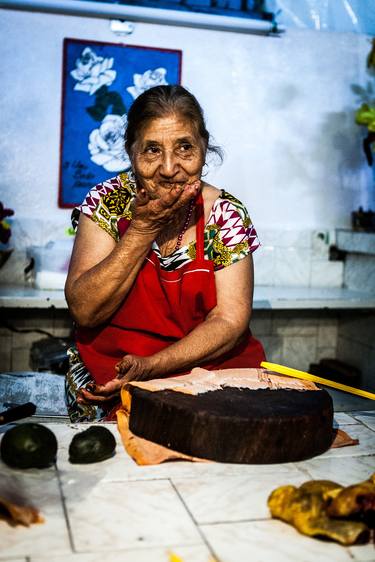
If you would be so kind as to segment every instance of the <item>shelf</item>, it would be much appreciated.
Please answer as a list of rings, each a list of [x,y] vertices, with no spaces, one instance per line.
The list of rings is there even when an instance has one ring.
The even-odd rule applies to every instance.
[[[327,309],[337,310],[342,309],[375,309],[375,295],[346,289],[330,288],[284,287],[277,287],[255,286],[253,308],[257,310],[304,310]],[[67,304],[62,290],[41,290],[37,289],[2,285],[0,289],[0,307],[11,308],[48,309],[48,308],[67,309]]]
[[[354,309],[375,308],[375,296],[368,293],[339,288],[320,288],[298,287],[273,287],[257,286],[254,291],[254,296],[253,309],[270,309],[274,310],[291,309],[305,310],[322,309],[330,309],[334,310],[345,309]]]
[[[371,232],[363,232],[340,229],[336,231],[337,237],[337,246],[339,249],[349,253],[357,253],[362,254],[375,255],[375,233]]]

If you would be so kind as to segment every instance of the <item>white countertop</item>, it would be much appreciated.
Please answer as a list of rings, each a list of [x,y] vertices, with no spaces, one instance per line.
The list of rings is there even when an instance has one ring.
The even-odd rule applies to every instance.
[[[47,308],[54,307],[60,309],[68,309],[63,290],[43,290],[30,287],[0,285],[0,307],[11,308]]]
[[[334,288],[283,287],[277,287],[255,286],[253,308],[258,310],[307,309],[357,309],[370,308],[375,309],[375,295],[346,289]],[[63,290],[43,290],[18,286],[12,286],[0,285],[0,307],[9,308],[47,308],[68,309]]]
[[[359,439],[359,445],[332,449],[317,457],[302,462],[267,465],[254,465],[213,463],[170,462],[154,466],[139,466],[125,453],[115,424],[106,424],[117,440],[117,451],[114,457],[103,462],[85,465],[73,465],[68,462],[68,448],[73,436],[88,425],[44,422],[55,434],[59,444],[57,466],[46,469],[12,470],[0,462],[2,495],[13,491],[39,509],[45,518],[45,524],[11,527],[0,520],[0,560],[8,562],[110,562],[170,562],[177,559],[183,562],[246,562],[250,561],[295,562],[370,562],[375,560],[375,550],[372,544],[347,547],[301,535],[290,525],[271,518],[267,506],[267,499],[271,491],[282,485],[299,485],[311,479],[332,480],[346,486],[369,478],[375,467],[375,412],[335,413],[336,423],[352,437]]]
[[[276,310],[285,309],[350,309],[375,308],[375,295],[367,293],[341,288],[320,288],[298,287],[276,287],[256,286],[254,292],[254,296],[253,309],[272,309]]]

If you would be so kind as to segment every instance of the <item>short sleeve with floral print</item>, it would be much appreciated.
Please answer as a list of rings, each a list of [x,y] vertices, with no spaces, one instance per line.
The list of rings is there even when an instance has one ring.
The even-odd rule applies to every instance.
[[[230,194],[223,190],[214,203],[207,223],[205,227],[205,256],[214,262],[214,269],[218,270],[228,266],[240,260],[256,250],[260,246],[256,231],[245,207],[241,202]],[[116,241],[120,239],[119,228],[119,223],[121,219],[131,220],[130,204],[135,195],[135,182],[124,172],[118,176],[97,185],[89,192],[82,204],[74,209],[72,215],[72,223],[75,228],[78,224],[79,214],[82,213],[95,222]],[[195,242],[180,248],[168,256],[162,257],[155,241],[153,247],[160,261],[162,268],[169,271],[177,269],[195,258],[196,253]]]

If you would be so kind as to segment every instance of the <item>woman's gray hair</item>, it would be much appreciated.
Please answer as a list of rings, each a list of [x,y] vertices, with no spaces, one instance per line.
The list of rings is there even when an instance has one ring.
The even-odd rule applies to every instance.
[[[206,127],[203,110],[195,97],[190,92],[180,85],[164,85],[151,88],[142,93],[132,104],[127,115],[127,125],[125,133],[125,148],[131,159],[132,157],[132,150],[137,139],[142,130],[151,120],[161,118],[173,114],[180,115],[190,120],[196,128],[198,134],[201,139],[206,152],[216,155],[222,163],[223,159],[223,152],[221,148],[210,143],[210,135]]]

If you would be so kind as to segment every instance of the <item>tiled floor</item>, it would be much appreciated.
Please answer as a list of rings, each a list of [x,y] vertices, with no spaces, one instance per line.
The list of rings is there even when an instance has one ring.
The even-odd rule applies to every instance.
[[[68,449],[72,436],[83,427],[70,424],[49,423],[59,442],[57,469],[31,470],[25,471],[13,470],[0,463],[0,495],[16,494],[39,508],[45,517],[45,523],[27,528],[20,527],[12,528],[0,520],[0,562],[171,562],[173,552],[184,562],[319,562],[375,562],[374,545],[347,547],[302,536],[288,525],[270,518],[266,503],[271,490],[282,484],[299,484],[312,478],[334,480],[346,485],[367,478],[375,469],[375,411],[357,411],[335,414],[336,424],[361,441],[358,446],[335,449],[308,461],[277,465],[235,465],[215,463],[172,462],[157,466],[139,467],[123,450],[115,424],[107,425],[115,435],[118,444],[116,456],[104,462],[90,465],[71,465],[68,460]]]

